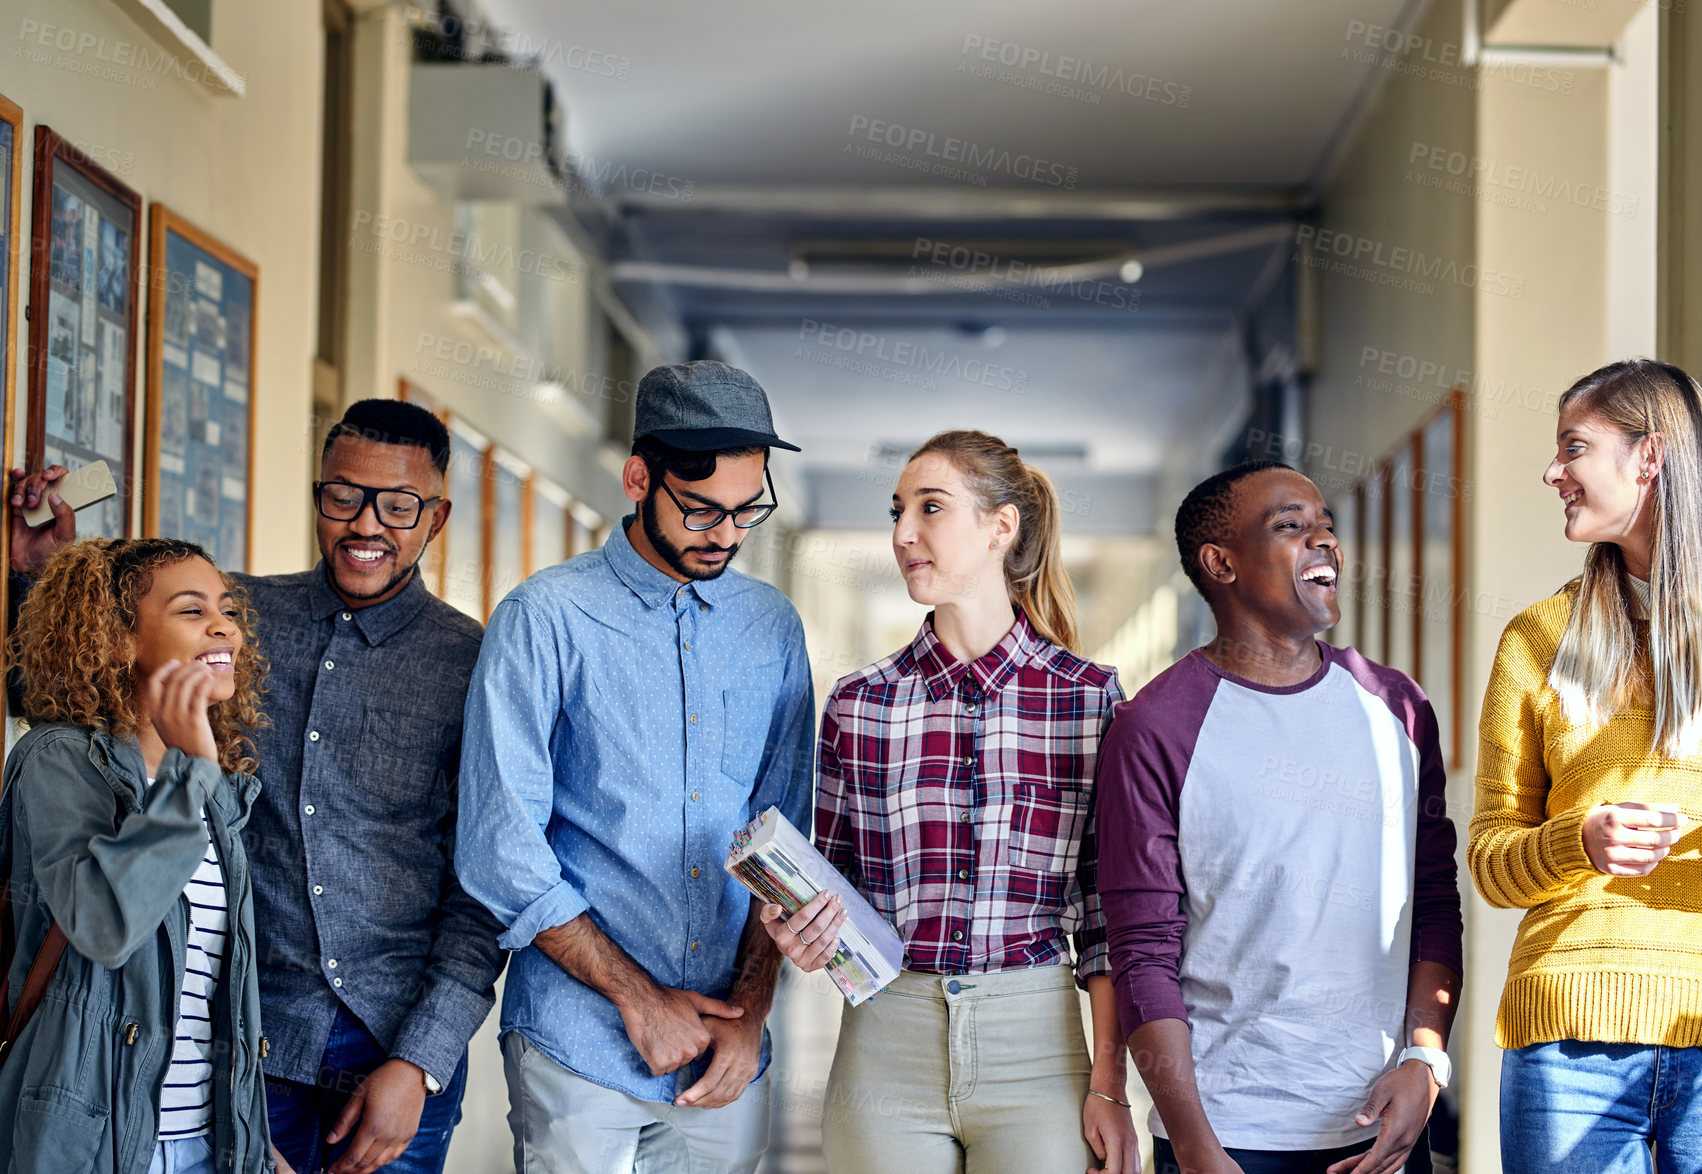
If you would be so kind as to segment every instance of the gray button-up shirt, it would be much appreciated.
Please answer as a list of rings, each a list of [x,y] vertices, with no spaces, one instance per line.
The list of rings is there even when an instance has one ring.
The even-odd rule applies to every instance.
[[[472,1036],[494,1003],[494,983],[505,959],[496,939],[503,928],[460,887],[452,865],[463,702],[482,636],[479,624],[430,594],[417,576],[396,598],[365,609],[349,610],[330,588],[322,564],[309,572],[269,577],[238,576],[258,617],[257,644],[272,666],[263,706],[271,725],[257,735],[261,793],[244,835],[252,867],[262,1009],[270,1046],[266,1074],[304,1083],[316,1082],[339,1000],[359,1018],[392,1056],[409,1060],[446,1085]]]

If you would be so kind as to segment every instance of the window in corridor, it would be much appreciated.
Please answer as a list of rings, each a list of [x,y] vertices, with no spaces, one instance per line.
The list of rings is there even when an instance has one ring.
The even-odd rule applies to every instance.
[[[450,422],[451,450],[447,490],[453,506],[449,521],[439,539],[443,547],[440,595],[447,601],[480,621],[485,618],[484,593],[485,540],[483,532],[486,438],[462,421],[452,418]]]
[[[571,554],[572,501],[568,494],[546,478],[534,474],[532,540],[529,550],[529,572],[536,572],[566,560]]]
[[[527,512],[529,468],[493,445],[487,454],[487,471],[484,486],[489,513],[487,528],[488,555],[485,567],[484,620],[500,600],[526,577],[526,532],[529,527]]]

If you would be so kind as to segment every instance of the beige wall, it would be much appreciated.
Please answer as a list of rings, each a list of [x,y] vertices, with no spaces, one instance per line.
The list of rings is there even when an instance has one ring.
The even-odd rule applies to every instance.
[[[1659,355],[1694,374],[1702,370],[1702,16],[1693,5],[1661,5],[1660,81],[1661,123],[1659,237]]]
[[[1577,571],[1581,553],[1563,540],[1552,494],[1539,479],[1552,454],[1555,399],[1573,380],[1611,358],[1653,349],[1656,314],[1655,61],[1657,13],[1634,19],[1621,44],[1623,63],[1607,70],[1558,66],[1544,74],[1492,64],[1470,71],[1460,84],[1394,72],[1324,192],[1319,230],[1373,243],[1370,265],[1312,247],[1320,325],[1319,357],[1308,424],[1309,470],[1332,495],[1343,490],[1430,412],[1451,383],[1467,388],[1465,553],[1464,764],[1449,777],[1450,809],[1464,844],[1471,808],[1475,718],[1501,630],[1512,614],[1550,593]],[[1497,1113],[1500,1057],[1492,1031],[1517,914],[1488,909],[1472,888],[1461,851],[1468,973],[1452,1046],[1460,1071],[1463,1170],[1478,1174],[1499,1169]],[[1452,282],[1413,272],[1430,290],[1403,289],[1394,265],[1377,263],[1375,247],[1420,250],[1459,274]],[[1433,6],[1414,32],[1431,46],[1462,40],[1460,5],[1445,0]]]
[[[356,25],[354,113],[354,188],[351,200],[347,399],[393,395],[402,376],[556,483],[609,513],[620,506],[614,477],[599,457],[598,442],[607,397],[631,394],[631,388],[609,387],[590,335],[600,321],[590,294],[590,272],[561,229],[540,211],[517,205],[482,204],[475,213],[477,243],[468,243],[468,220],[456,221],[455,206],[430,189],[408,163],[410,41],[396,10],[385,6],[365,14]],[[477,313],[460,312],[457,273],[478,267],[515,302],[512,311],[486,298]],[[539,389],[547,381],[563,385],[561,394]]]
[[[26,124],[22,233],[29,234],[34,126],[43,122],[87,151],[149,202],[160,201],[255,262],[259,268],[255,394],[254,569],[262,573],[298,569],[311,543],[305,498],[316,283],[322,42],[318,0],[254,4],[239,0],[217,0],[213,6],[213,48],[247,83],[247,97],[218,96],[192,80],[195,70],[150,70],[123,64],[165,49],[111,3],[88,0],[0,0],[0,42],[6,42],[0,92],[23,108]],[[21,287],[16,357],[18,430],[14,449],[21,461],[27,375],[22,307],[27,301],[27,280]],[[138,458],[140,462],[145,387],[142,338],[136,338]]]
[[[0,0],[0,34],[14,40],[0,92],[23,107],[26,119],[22,226],[28,234],[32,127],[40,121],[87,149],[150,202],[161,202],[255,261],[260,269],[256,354],[255,571],[297,570],[313,553],[307,489],[314,465],[312,383],[317,301],[323,43],[319,0],[287,0],[261,5],[219,0],[213,11],[213,50],[246,79],[246,96],[220,96],[174,72],[115,65],[164,48],[110,2]],[[483,221],[498,259],[487,267],[517,304],[498,335],[456,310],[455,268],[469,257],[458,241],[454,207],[427,188],[407,163],[409,39],[395,8],[380,4],[356,17],[345,399],[394,395],[403,375],[520,458],[606,514],[620,509],[618,486],[599,441],[608,398],[631,395],[606,379],[589,274],[562,230],[540,211],[486,205]],[[18,398],[15,448],[21,459],[28,379],[21,313],[16,353]],[[143,433],[143,330],[138,329],[138,455]],[[538,387],[549,380],[565,385],[559,393]]]
[[[1468,564],[1479,606],[1472,609],[1467,633],[1466,696],[1481,699],[1501,631],[1508,616],[1554,591],[1579,570],[1582,552],[1564,541],[1554,493],[1539,478],[1554,453],[1555,398],[1573,381],[1613,357],[1608,345],[1610,320],[1621,334],[1632,329],[1624,314],[1610,314],[1609,245],[1617,231],[1614,212],[1549,198],[1543,212],[1486,204],[1480,216],[1480,255],[1485,265],[1520,275],[1527,292],[1523,298],[1480,298],[1476,366],[1488,388],[1515,382],[1532,393],[1518,400],[1500,399],[1497,412],[1475,415],[1468,469],[1474,493]],[[1550,94],[1497,79],[1485,80],[1479,112],[1479,149],[1485,160],[1528,168],[1579,189],[1594,188],[1616,195],[1610,157],[1610,77],[1605,71],[1579,71],[1571,95]],[[1469,908],[1467,946],[1472,965],[1463,1006],[1462,1069],[1480,1090],[1494,1085],[1501,1060],[1493,1041],[1493,1024],[1518,913],[1492,910],[1474,897]],[[1464,1140],[1472,1170],[1498,1168],[1497,1130],[1491,1106],[1487,1103],[1466,1122]]]
[[[1299,241],[1296,253],[1315,289],[1320,334],[1307,427],[1307,442],[1323,448],[1307,461],[1308,471],[1332,499],[1363,477],[1365,461],[1376,458],[1433,411],[1462,372],[1468,381],[1473,362],[1474,290],[1459,275],[1474,257],[1477,203],[1472,197],[1433,186],[1456,178],[1427,164],[1432,148],[1472,155],[1475,141],[1475,93],[1468,70],[1457,71],[1460,84],[1447,84],[1428,75],[1391,71],[1334,176],[1325,184],[1317,235]],[[1458,45],[1463,25],[1459,0],[1439,0],[1412,31],[1429,46]],[[1451,279],[1427,275],[1438,258]]]
[[[1626,64],[1608,73],[1608,182],[1611,192],[1621,194],[1621,214],[1608,216],[1607,351],[1614,356],[1654,356],[1657,352],[1657,335],[1660,124],[1658,115],[1660,75],[1660,8],[1650,5],[1628,24],[1618,46]]]

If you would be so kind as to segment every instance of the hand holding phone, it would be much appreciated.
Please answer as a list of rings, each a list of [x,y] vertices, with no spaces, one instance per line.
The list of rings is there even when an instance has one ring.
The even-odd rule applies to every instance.
[[[61,500],[56,508],[52,503],[59,493],[59,482],[69,474],[63,465],[54,464],[28,475],[21,467],[10,470],[9,567],[13,573],[34,576],[53,553],[76,539],[75,512]],[[50,523],[32,528],[25,520],[26,511],[33,512],[38,504],[52,510]]]
[[[117,487],[106,461],[100,460],[70,472],[58,480],[51,488],[74,510],[79,510],[117,495]],[[35,507],[25,509],[23,515],[25,522],[32,528],[41,526],[51,520],[54,514],[45,493]]]

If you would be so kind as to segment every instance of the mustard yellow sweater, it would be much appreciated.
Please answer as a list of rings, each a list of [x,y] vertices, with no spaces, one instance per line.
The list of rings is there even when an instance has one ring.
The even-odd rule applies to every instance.
[[[1702,756],[1671,761],[1651,750],[1652,712],[1631,707],[1596,729],[1567,722],[1547,678],[1574,596],[1563,592],[1515,616],[1503,634],[1482,709],[1475,809],[1470,825],[1468,863],[1479,891],[1492,906],[1527,908],[1517,935],[1497,1022],[1497,1043],[1505,1049],[1564,1039],[1685,1046],[1702,1045],[1702,828]],[[1582,843],[1583,818],[1598,804],[1627,801],[1680,804],[1687,830],[1660,864],[1646,877],[1610,877],[1591,866]]]

